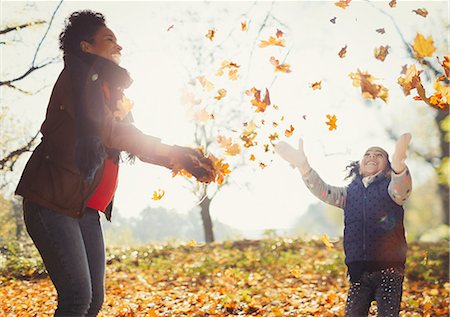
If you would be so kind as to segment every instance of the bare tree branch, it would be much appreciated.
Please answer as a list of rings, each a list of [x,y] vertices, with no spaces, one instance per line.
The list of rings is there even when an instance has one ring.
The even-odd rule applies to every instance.
[[[24,28],[28,27],[32,27],[32,26],[46,23],[46,21],[42,20],[38,20],[36,21],[31,22],[24,24],[19,25],[3,28],[5,29],[0,30],[0,35],[2,35],[8,33],[12,31],[17,31]]]
[[[10,153],[0,160],[0,170],[7,170],[12,171],[16,162],[21,155],[26,152],[29,152],[31,149],[40,132],[37,132],[31,139],[27,144],[22,147],[11,152]]]
[[[0,86],[6,86],[17,90],[23,93],[27,93],[27,92],[11,84],[17,81],[19,81],[30,75],[31,73],[48,65],[56,62],[60,58],[56,57],[50,59],[50,60],[39,65],[35,65],[37,56],[40,50],[41,46],[45,39],[52,25],[55,16],[60,7],[64,0],[60,0],[52,15],[46,31],[40,41],[38,45],[34,54],[30,68],[22,75],[13,79],[8,80],[4,81],[0,81]],[[6,29],[2,31],[6,31]]]

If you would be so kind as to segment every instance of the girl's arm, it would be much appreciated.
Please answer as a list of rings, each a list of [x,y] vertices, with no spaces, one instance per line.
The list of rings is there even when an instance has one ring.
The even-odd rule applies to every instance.
[[[410,133],[406,133],[400,136],[397,142],[391,165],[393,172],[391,175],[391,180],[388,189],[389,194],[394,201],[399,205],[403,205],[406,200],[409,196],[411,192],[412,188],[412,181],[410,173],[405,163],[408,147],[412,137]]]
[[[322,180],[315,170],[313,170],[309,164],[303,149],[303,141],[300,137],[299,142],[299,146],[298,150],[294,148],[285,142],[279,142],[275,147],[276,152],[284,159],[290,163],[293,168],[298,168],[307,187],[314,195],[324,202],[340,208],[344,208],[346,199],[346,187],[338,187],[329,185]]]

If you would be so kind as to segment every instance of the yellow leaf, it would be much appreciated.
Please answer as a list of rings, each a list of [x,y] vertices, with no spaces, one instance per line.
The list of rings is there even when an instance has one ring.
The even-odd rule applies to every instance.
[[[153,194],[152,199],[156,201],[157,200],[161,200],[165,193],[166,192],[162,189],[158,189],[153,192]]]
[[[320,90],[322,88],[321,85],[321,81],[319,81],[317,82],[313,83],[309,86],[314,90]]]
[[[413,43],[412,47],[418,58],[429,57],[433,56],[431,55],[437,50],[434,46],[432,36],[425,38],[422,34],[418,33],[417,34]]]
[[[218,95],[214,97],[215,99],[220,100],[226,96],[227,92],[226,90],[222,88],[223,89],[219,89],[218,91]]]
[[[217,32],[213,29],[209,29],[206,35],[204,36],[206,37],[211,41],[213,41],[214,35],[215,37],[215,32]]]
[[[329,126],[329,130],[331,131],[332,130],[336,130],[337,128],[336,123],[337,119],[335,115],[328,115],[330,114],[326,115],[326,117],[327,117],[329,121],[325,123]]]
[[[214,85],[209,81],[204,77],[206,76],[198,76],[197,79],[205,90],[210,91],[213,89],[214,89]]]
[[[241,31],[247,31],[247,23],[248,22],[245,21],[241,22]]]
[[[326,234],[325,234],[321,236],[321,240],[325,246],[329,249],[332,249],[334,246],[331,242],[328,235]]]

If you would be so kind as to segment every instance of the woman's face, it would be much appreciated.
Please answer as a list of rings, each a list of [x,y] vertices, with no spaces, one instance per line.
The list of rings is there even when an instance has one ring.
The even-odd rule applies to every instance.
[[[378,147],[370,147],[366,152],[360,162],[360,172],[363,177],[374,175],[380,171],[384,170],[387,167],[388,163],[386,152],[382,149]]]
[[[109,28],[102,26],[98,30],[92,37],[92,41],[88,42],[83,40],[80,44],[81,50],[84,52],[94,54],[102,57],[112,61],[119,65],[120,61],[122,47],[117,44],[117,40],[113,32]]]

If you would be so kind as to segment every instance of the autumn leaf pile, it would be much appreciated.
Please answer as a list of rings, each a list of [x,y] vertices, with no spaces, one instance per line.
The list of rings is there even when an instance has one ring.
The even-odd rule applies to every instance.
[[[323,237],[316,240],[306,241],[298,239],[266,239],[258,241],[248,240],[210,244],[206,245],[193,242],[181,244],[153,244],[140,247],[111,248],[107,250],[106,299],[100,316],[108,317],[157,316],[342,316],[345,303],[348,282],[346,281],[342,241],[331,242]],[[431,244],[414,242],[409,247],[401,316],[448,316],[450,300],[450,286],[448,274],[449,257],[448,244],[444,242]],[[2,316],[50,316],[56,304],[53,286],[43,270],[37,254],[35,259],[14,257],[11,250],[3,247],[2,256],[0,301]],[[374,303],[370,311],[373,317],[377,311]]]

